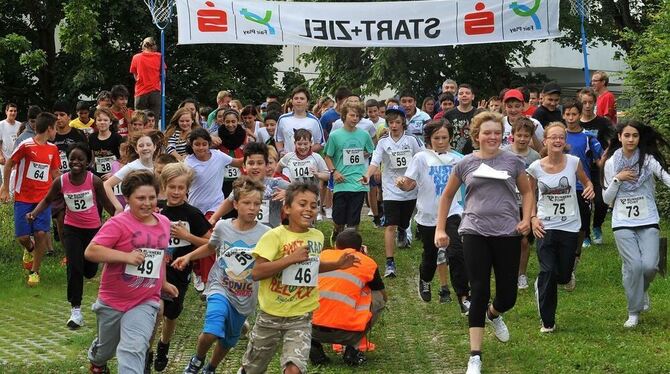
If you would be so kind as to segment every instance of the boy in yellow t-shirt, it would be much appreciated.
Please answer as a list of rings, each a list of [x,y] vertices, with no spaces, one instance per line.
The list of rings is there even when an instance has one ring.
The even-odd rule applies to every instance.
[[[355,265],[359,260],[351,254],[343,256],[336,262],[320,262],[319,257],[324,241],[323,233],[310,227],[318,211],[318,187],[313,184],[296,182],[287,187],[283,209],[288,217],[289,224],[272,229],[262,236],[252,253],[255,258],[255,264],[252,273],[253,280],[260,281],[258,297],[260,311],[252,331],[247,349],[244,355],[240,372],[248,374],[264,373],[279,344],[283,346],[280,361],[283,373],[296,374],[307,372],[307,362],[311,346],[311,327],[312,313],[319,305],[317,282],[318,273],[347,268]]]
[[[77,103],[76,110],[78,117],[73,120],[69,122],[69,127],[78,129],[82,131],[87,135],[95,132],[94,119],[90,117],[90,110],[88,104],[85,102],[81,101]]]

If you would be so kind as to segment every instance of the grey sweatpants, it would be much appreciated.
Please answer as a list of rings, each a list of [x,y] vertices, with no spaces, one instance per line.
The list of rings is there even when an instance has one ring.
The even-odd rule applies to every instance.
[[[651,227],[639,229],[634,228],[620,229],[614,231],[614,235],[618,250],[622,260],[622,269],[623,283],[627,299],[628,309],[629,314],[637,314],[643,309],[644,299],[644,294],[652,281],[656,275],[659,258],[659,229]]]
[[[157,302],[149,302],[138,305],[125,312],[121,312],[106,305],[97,299],[92,308],[97,315],[98,335],[91,344],[88,353],[88,360],[97,366],[104,366],[116,353],[119,373],[131,373],[144,374],[145,354],[149,347],[149,340],[153,331],[159,306]]]

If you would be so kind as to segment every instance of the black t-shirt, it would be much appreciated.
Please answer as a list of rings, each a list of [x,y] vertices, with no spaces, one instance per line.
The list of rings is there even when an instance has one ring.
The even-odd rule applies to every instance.
[[[62,173],[69,171],[69,163],[66,156],[66,151],[70,145],[79,142],[87,142],[85,135],[79,130],[74,128],[70,128],[70,131],[66,134],[61,135],[57,133],[54,139],[53,144],[57,146],[61,157],[61,163],[59,168]]]
[[[183,223],[187,223],[190,233],[198,237],[202,237],[210,230],[211,226],[203,214],[196,208],[187,203],[177,206],[167,206],[161,210],[161,214],[169,218],[172,224]],[[192,244],[185,244],[183,240],[171,237],[168,249],[168,265],[173,260],[189,253],[195,249]],[[167,276],[168,282],[175,284],[176,283],[184,284],[189,282],[189,276],[193,267],[189,264],[182,272],[167,265]]]
[[[104,140],[100,140],[98,137],[98,133],[89,134],[88,141],[93,154],[93,164],[91,165],[92,169],[96,175],[100,176],[111,171],[112,170],[107,170],[109,165],[108,159],[104,159],[113,156],[118,160],[120,159],[120,155],[119,148],[123,138],[117,132],[112,132],[110,137]],[[97,165],[97,161],[101,161],[100,165]]]
[[[611,140],[615,135],[615,131],[613,126],[610,120],[605,117],[600,116],[596,116],[591,120],[587,122],[580,121],[581,126],[588,132],[595,136],[603,148],[604,150],[608,147]]]
[[[470,153],[474,150],[470,136],[470,122],[474,115],[476,108],[472,107],[471,111],[465,112],[461,112],[456,106],[444,114],[443,118],[447,119],[454,129],[453,136],[451,140],[451,148],[457,152],[465,155]]]
[[[557,121],[558,122],[563,122],[562,114],[560,110],[557,109],[553,111],[548,110],[545,106],[540,105],[536,110],[532,116],[534,118],[540,122],[543,127],[546,127],[549,123]]]
[[[375,273],[373,279],[369,282],[367,284],[371,291],[378,291],[386,289],[382,279],[378,269],[379,268],[375,269]]]

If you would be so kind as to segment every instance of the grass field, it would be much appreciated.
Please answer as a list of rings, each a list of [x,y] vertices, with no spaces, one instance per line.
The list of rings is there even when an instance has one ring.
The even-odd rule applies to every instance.
[[[557,332],[542,336],[532,289],[520,291],[516,307],[504,316],[511,333],[510,343],[499,343],[488,329],[483,348],[484,373],[670,373],[670,281],[658,278],[651,287],[652,310],[642,316],[641,323],[635,330],[625,330],[622,325],[627,316],[620,272],[620,261],[610,232],[606,229],[605,244],[585,249],[577,276],[577,289],[571,293],[560,291],[557,318]],[[65,325],[70,312],[65,295],[65,269],[59,265],[63,252],[57,244],[60,254],[47,258],[42,271],[42,282],[38,288],[27,288],[20,264],[21,251],[14,240],[11,205],[1,205],[0,211],[0,306],[3,316],[0,332],[0,373],[83,373],[87,371],[86,349],[95,335],[95,319],[89,307],[96,296],[98,277],[86,283],[84,305],[86,325],[77,332],[70,331]],[[416,290],[417,275],[422,246],[416,240],[413,247],[397,252],[398,278],[386,281],[390,299],[387,310],[369,338],[378,348],[368,354],[368,363],[353,371],[331,352],[333,363],[325,367],[310,367],[312,373],[464,373],[468,355],[467,320],[460,316],[457,304],[437,304],[437,282],[434,283],[434,302],[421,303]],[[197,335],[201,329],[204,306],[191,287],[170,354],[171,360],[166,373],[180,373],[193,351]],[[376,229],[367,221],[361,226],[365,242],[378,263],[383,263],[382,231]],[[219,373],[235,373],[247,341],[243,339],[219,368]],[[530,259],[529,276],[533,282],[537,271],[537,261],[534,253]],[[276,358],[268,373],[280,372]],[[321,225],[325,233],[329,235],[329,225]]]

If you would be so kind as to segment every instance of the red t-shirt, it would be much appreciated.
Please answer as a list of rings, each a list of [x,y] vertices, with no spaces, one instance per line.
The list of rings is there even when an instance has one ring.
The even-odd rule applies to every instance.
[[[130,72],[136,76],[135,95],[136,97],[155,91],[160,91],[161,89],[160,69],[161,61],[161,54],[157,52],[144,51],[133,56],[130,67]]]
[[[609,90],[603,94],[598,96],[596,104],[596,115],[606,117],[613,123],[611,124],[616,124],[617,122],[616,100],[613,94]]]
[[[11,156],[12,161],[16,164],[15,197],[15,201],[27,203],[38,203],[43,200],[51,186],[52,182],[51,171],[59,169],[60,163],[60,158],[58,148],[52,143],[38,144],[33,137],[21,143],[14,151]]]
[[[118,134],[124,137],[128,137],[128,124],[125,119],[123,112],[116,112],[112,109],[112,113],[118,121]],[[131,118],[134,112],[132,109],[128,109],[128,117]]]
[[[537,110],[537,106],[531,105],[529,107],[523,114],[528,117],[532,117],[532,116],[535,112]]]

